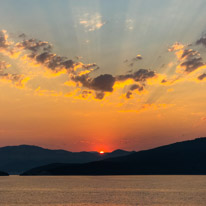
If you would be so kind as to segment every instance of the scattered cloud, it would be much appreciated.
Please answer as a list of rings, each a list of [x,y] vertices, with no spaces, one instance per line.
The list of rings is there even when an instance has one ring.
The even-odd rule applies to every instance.
[[[185,47],[186,46],[178,42],[174,43],[168,50],[170,52],[171,52],[184,49]]]
[[[11,65],[6,63],[5,61],[0,61],[0,80],[2,81],[11,83],[17,87],[22,88],[24,88],[25,84],[29,79],[29,78],[24,76],[24,75],[12,73],[10,73],[6,71]]]
[[[177,67],[177,72],[180,73],[184,72],[185,73],[190,73],[196,70],[200,67],[206,64],[203,61],[202,57],[200,57],[200,53],[199,52],[192,49],[187,49],[188,45],[184,45],[176,42],[176,43],[169,48],[168,51],[173,52],[171,51],[175,51],[176,57],[177,57],[179,61],[179,65]]]
[[[124,81],[128,79],[132,79],[137,82],[143,82],[147,80],[148,78],[152,78],[155,77],[156,73],[153,71],[145,69],[139,69],[139,70],[135,72],[130,74],[120,75],[116,76],[116,80],[119,81]]]
[[[200,79],[200,81],[206,78],[206,73],[204,73],[202,74],[197,77],[199,81]]]
[[[134,84],[130,86],[129,90],[126,94],[126,98],[129,99],[130,99],[132,95],[134,90],[138,90],[140,92],[144,90],[144,87],[142,85]]]
[[[202,69],[205,68],[205,64],[199,52],[193,49],[188,45],[184,45],[177,42],[168,49],[169,52],[174,52],[177,58],[176,63],[172,62],[168,63],[169,68],[177,67],[174,75],[170,76],[158,73],[152,70],[144,69],[139,69],[135,71],[131,70],[122,74],[115,75],[107,74],[103,74],[95,75],[94,71],[101,69],[96,63],[90,63],[86,64],[80,61],[83,57],[77,56],[72,59],[58,55],[53,52],[53,46],[49,42],[31,38],[28,38],[26,34],[19,35],[20,41],[16,42],[11,41],[6,31],[2,30],[0,33],[0,53],[12,59],[14,58],[30,66],[37,66],[46,74],[50,73],[54,77],[64,75],[64,79],[62,83],[66,89],[70,90],[63,93],[41,88],[34,91],[41,95],[62,95],[69,96],[74,95],[82,99],[87,99],[90,97],[100,100],[104,99],[108,95],[114,92],[119,92],[118,96],[124,96],[125,99],[131,99],[136,94],[141,95],[147,92],[146,87],[154,84],[168,86],[170,85],[186,79],[191,73],[196,75],[195,79],[200,81],[206,78],[206,75]],[[15,71],[7,68],[12,66],[3,61],[0,61],[0,79],[3,81],[8,81],[19,87],[25,87],[26,83],[32,79],[28,72]],[[98,13],[92,15],[86,14],[84,19],[79,22],[89,31],[93,31],[100,28],[104,25],[102,18]],[[133,58],[123,61],[133,67],[136,61],[140,61],[144,58],[139,54]],[[205,42],[203,37],[196,42]],[[167,92],[172,92],[174,89],[168,89]],[[200,72],[197,77],[197,71]],[[51,76],[45,76],[49,79]]]
[[[136,61],[142,60],[144,58],[139,54],[137,55],[135,55],[137,56],[133,58],[129,60],[130,59],[125,59],[124,62],[125,63],[129,64],[128,65],[128,66],[133,67]]]
[[[127,20],[126,18],[125,25],[126,23],[126,28],[129,30],[133,30],[134,28],[134,20],[130,18],[128,18]]]
[[[100,29],[106,22],[102,20],[102,16],[97,12],[93,14],[86,13],[80,20],[80,22],[79,20],[80,25],[84,26],[85,30],[90,32],[93,31]]]
[[[204,34],[201,38],[196,41],[196,45],[202,45],[206,47],[206,34]]]

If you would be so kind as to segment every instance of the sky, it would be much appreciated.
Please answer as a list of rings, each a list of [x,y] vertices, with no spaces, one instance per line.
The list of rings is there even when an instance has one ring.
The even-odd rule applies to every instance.
[[[206,136],[206,21],[206,4],[205,0],[93,0],[30,0],[0,0],[0,146],[25,144],[36,145],[53,149],[63,149],[73,151],[111,151],[117,149],[133,150],[137,151],[151,148],[175,142]]]

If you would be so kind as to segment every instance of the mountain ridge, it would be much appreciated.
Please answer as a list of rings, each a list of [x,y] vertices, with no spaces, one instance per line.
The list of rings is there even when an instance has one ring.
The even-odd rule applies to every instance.
[[[31,145],[27,145],[23,144],[24,145],[6,146],[0,148],[0,170],[6,172],[10,174],[19,174],[23,172],[32,168],[37,167],[44,165],[58,162],[59,163],[85,163],[99,160],[104,159],[109,157],[124,156],[132,152],[122,150],[121,152],[116,152],[106,153],[102,155],[97,152],[91,153],[93,152],[80,151],[82,152],[73,152],[65,150],[59,149],[54,150],[40,147],[40,146]]]
[[[178,142],[167,145],[162,146],[148,150],[139,151],[125,156],[105,159],[105,160],[96,161],[88,163],[80,164],[69,164],[47,165],[40,168],[35,168],[22,174],[23,175],[131,175],[166,174],[206,174],[206,137],[202,138],[197,138],[193,140],[189,140],[181,142]]]

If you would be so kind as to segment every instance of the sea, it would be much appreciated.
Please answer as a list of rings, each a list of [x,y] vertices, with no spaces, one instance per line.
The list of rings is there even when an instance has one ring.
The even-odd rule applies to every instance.
[[[163,176],[159,175],[153,176],[147,176],[35,176],[27,177],[23,176],[18,176],[0,177],[0,206],[81,206],[142,206],[146,205],[153,206],[206,206],[206,176]]]

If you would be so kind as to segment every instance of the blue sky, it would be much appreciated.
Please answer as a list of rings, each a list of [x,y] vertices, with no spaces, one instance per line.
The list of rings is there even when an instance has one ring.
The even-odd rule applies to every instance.
[[[49,0],[39,1],[41,0],[29,1],[24,0],[14,1],[9,0],[7,1],[1,1],[0,17],[3,21],[0,22],[1,28],[8,30],[16,35],[20,33],[25,33],[29,36],[48,41],[52,43],[56,52],[69,57],[80,56],[84,57],[84,62],[94,62],[98,63],[103,71],[116,74],[128,69],[121,63],[125,59],[134,57],[139,53],[144,56],[144,62],[140,63],[139,67],[148,67],[157,70],[159,69],[158,57],[163,55],[167,57],[165,54],[168,46],[177,41],[185,43],[189,43],[196,40],[206,28],[205,17],[205,12],[206,4],[204,0],[193,1],[183,0],[179,1],[175,0],[169,0],[165,1],[161,0],[156,1],[148,0],[126,0],[86,0],[69,0],[53,1]],[[90,27],[87,28],[79,21],[97,19],[99,15],[99,21],[105,24],[100,28],[89,31]]]

